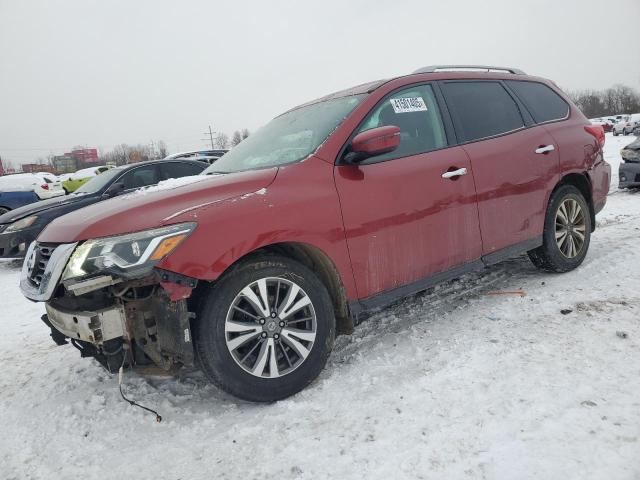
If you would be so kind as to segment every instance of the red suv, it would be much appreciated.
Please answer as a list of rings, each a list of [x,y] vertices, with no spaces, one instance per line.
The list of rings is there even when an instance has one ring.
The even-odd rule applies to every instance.
[[[426,68],[406,76],[365,84],[304,104],[277,117],[202,172],[211,178],[185,185],[119,197],[71,213],[52,222],[28,249],[20,284],[25,297],[46,303],[45,321],[58,345],[70,341],[85,356],[93,356],[108,369],[152,363],[168,371],[198,364],[212,382],[236,396],[253,401],[272,401],[292,395],[313,381],[325,365],[337,332],[350,332],[363,311],[383,306],[445,280],[526,252],[538,268],[561,273],[578,267],[586,256],[597,213],[604,207],[610,183],[610,166],[603,160],[603,127],[591,124],[554,83],[515,70],[492,67]]]

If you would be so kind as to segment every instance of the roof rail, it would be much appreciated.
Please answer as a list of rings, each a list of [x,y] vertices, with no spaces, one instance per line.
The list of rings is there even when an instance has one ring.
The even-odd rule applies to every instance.
[[[506,72],[519,75],[525,75],[525,72],[519,69],[507,67],[490,66],[480,65],[433,65],[421,68],[413,72],[414,74],[421,73],[434,73],[440,71],[467,71]]]

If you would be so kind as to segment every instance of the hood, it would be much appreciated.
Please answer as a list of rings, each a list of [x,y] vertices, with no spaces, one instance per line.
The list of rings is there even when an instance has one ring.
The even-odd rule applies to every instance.
[[[630,150],[640,150],[640,137],[638,137],[638,138],[629,144],[624,147],[623,149]]]
[[[257,191],[268,186],[275,178],[278,168],[270,168],[262,170],[215,175],[200,181],[191,183],[168,183],[164,188],[153,187],[104,201],[73,212],[51,222],[37,239],[41,242],[67,243],[102,237],[118,235],[159,227],[177,222],[173,219],[184,212]]]
[[[72,194],[53,198],[46,200],[42,200],[10,211],[0,216],[0,224],[12,223],[23,218],[48,210],[85,201],[90,198],[93,198],[93,195],[80,195]]]

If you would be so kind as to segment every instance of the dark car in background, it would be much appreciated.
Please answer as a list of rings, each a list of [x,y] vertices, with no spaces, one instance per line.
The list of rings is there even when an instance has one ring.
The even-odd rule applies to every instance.
[[[35,240],[41,231],[53,220],[70,212],[142,187],[154,185],[163,180],[200,174],[208,165],[205,161],[184,159],[154,161],[134,164],[111,169],[93,178],[84,184],[72,194],[30,204],[0,215],[0,258],[22,258],[31,242]]]
[[[640,188],[640,138],[637,139],[622,149],[620,153],[623,161],[619,167],[619,188]]]
[[[228,149],[216,149],[212,150],[207,150],[189,151],[181,152],[169,155],[164,160],[177,159],[189,159],[205,161],[210,164],[214,163],[218,159],[228,152]]]

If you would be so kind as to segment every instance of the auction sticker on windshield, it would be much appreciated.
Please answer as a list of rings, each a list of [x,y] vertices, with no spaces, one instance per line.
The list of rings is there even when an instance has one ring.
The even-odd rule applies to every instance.
[[[395,113],[402,113],[422,111],[426,111],[427,107],[422,97],[412,97],[408,98],[402,98],[390,99],[393,108]]]

